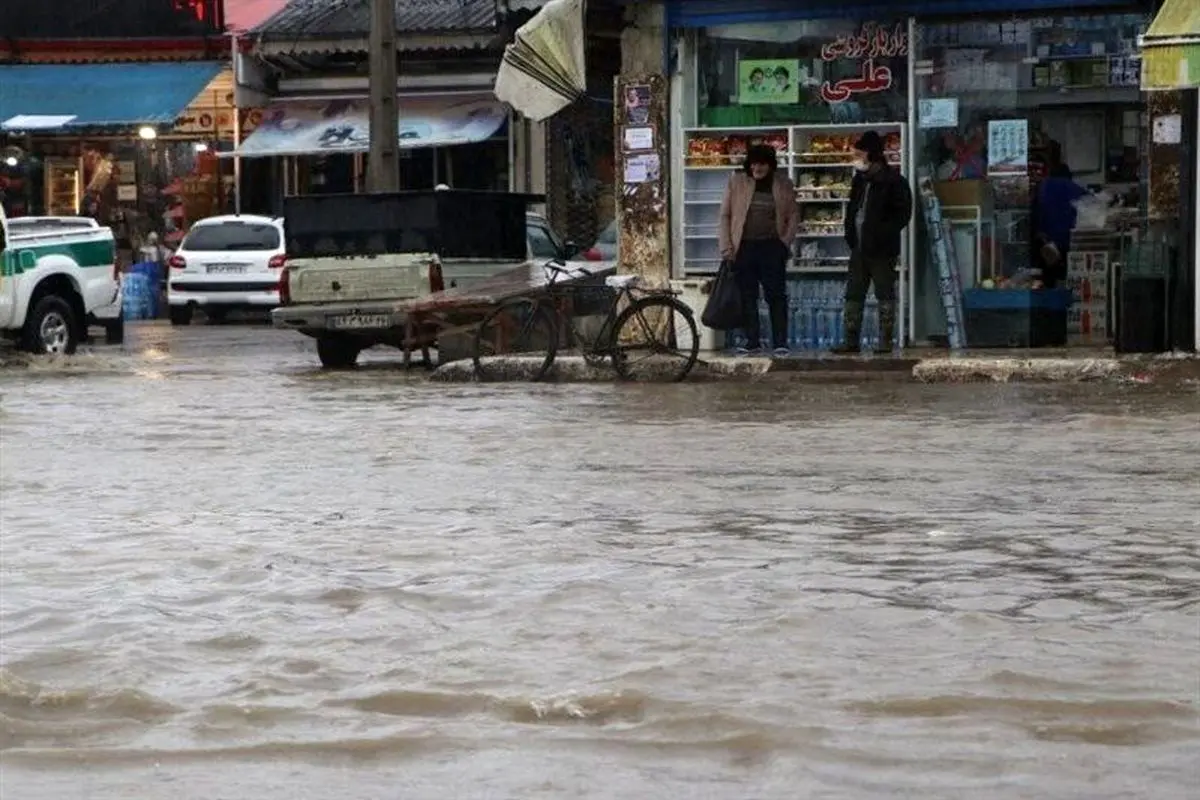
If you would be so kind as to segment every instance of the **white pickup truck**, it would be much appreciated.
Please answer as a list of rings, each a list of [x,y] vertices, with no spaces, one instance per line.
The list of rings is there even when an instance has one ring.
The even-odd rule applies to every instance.
[[[559,243],[544,219],[526,212],[529,203],[543,200],[540,196],[505,193],[449,190],[368,195],[325,195],[286,198],[287,265],[280,280],[280,307],[271,312],[275,327],[295,330],[316,339],[319,359],[326,368],[352,367],[362,350],[380,344],[400,347],[404,336],[403,314],[396,309],[400,302],[447,288],[463,288],[526,264],[571,258],[576,248]],[[605,265],[588,265],[592,271]]]
[[[114,236],[110,230],[84,218],[20,218],[9,221],[0,208],[0,332],[30,352],[46,354],[71,354],[87,336],[88,323],[93,322],[106,326],[109,341],[119,340],[123,334],[119,276],[117,272]]]

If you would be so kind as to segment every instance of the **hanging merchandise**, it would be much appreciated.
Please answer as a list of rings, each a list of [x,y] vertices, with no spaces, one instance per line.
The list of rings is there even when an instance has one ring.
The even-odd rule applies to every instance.
[[[550,0],[537,14],[517,30],[513,42],[506,46],[494,88],[496,97],[531,119],[539,121],[555,114],[584,96],[586,88],[584,13],[585,0]]]

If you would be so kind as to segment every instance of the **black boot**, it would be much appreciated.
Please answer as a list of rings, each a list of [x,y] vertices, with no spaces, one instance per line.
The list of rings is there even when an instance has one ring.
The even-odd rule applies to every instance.
[[[832,349],[833,353],[841,355],[855,355],[861,353],[861,327],[863,315],[863,303],[846,300],[844,307],[844,329],[843,344],[837,346]]]
[[[879,303],[879,318],[880,334],[879,341],[874,351],[877,355],[889,355],[893,353],[894,349],[895,324],[896,320],[896,307],[894,303]]]

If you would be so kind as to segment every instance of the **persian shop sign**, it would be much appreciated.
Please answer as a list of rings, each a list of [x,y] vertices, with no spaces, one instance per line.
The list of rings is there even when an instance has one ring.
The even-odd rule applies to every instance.
[[[844,59],[862,61],[858,75],[833,82],[826,81],[821,85],[820,92],[822,99],[829,103],[847,102],[854,94],[881,92],[891,89],[893,85],[893,74],[890,67],[876,63],[877,59],[907,58],[909,49],[907,29],[905,23],[897,23],[890,31],[875,23],[865,23],[857,34],[839,36],[833,41],[822,46],[821,57],[826,63]]]

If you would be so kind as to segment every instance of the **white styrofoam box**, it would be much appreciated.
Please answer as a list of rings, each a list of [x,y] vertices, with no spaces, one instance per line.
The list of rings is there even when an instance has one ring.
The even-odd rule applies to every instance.
[[[708,291],[713,279],[687,279],[683,280],[672,280],[670,284],[672,289],[680,293],[678,299],[690,308],[693,312],[699,335],[701,351],[716,351],[724,348],[725,340],[725,332],[706,327],[701,320],[701,316],[708,297]]]

